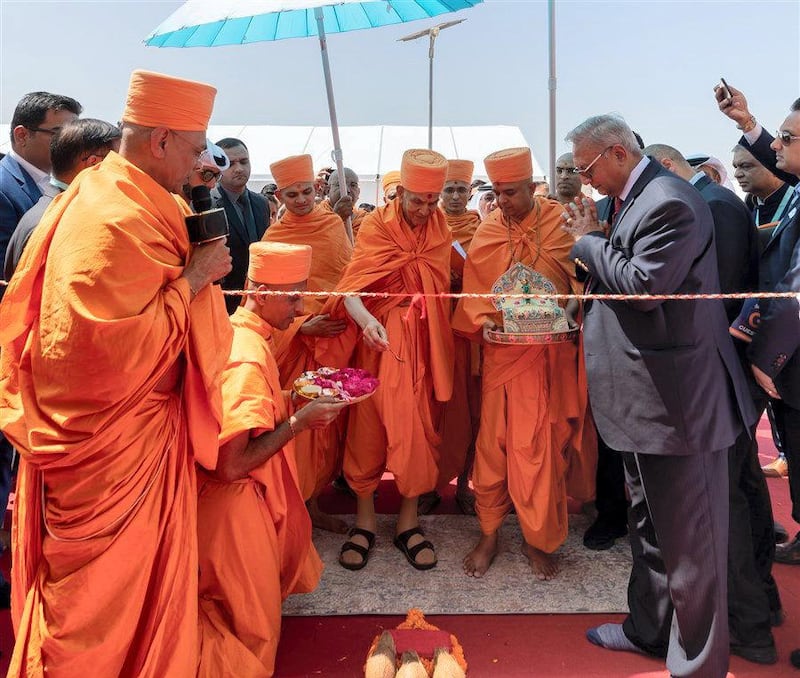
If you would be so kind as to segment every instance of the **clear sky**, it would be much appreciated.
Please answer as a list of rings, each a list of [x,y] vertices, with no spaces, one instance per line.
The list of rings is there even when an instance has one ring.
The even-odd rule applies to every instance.
[[[562,137],[588,115],[613,111],[622,114],[647,143],[666,142],[687,153],[711,152],[730,164],[729,150],[738,137],[733,124],[718,113],[711,90],[721,75],[747,94],[752,110],[770,131],[776,129],[800,91],[800,2],[796,0],[761,0],[756,3],[719,0],[599,2],[556,0],[558,85],[557,152],[569,150]],[[0,0],[0,122],[9,122],[17,100],[27,91],[44,90],[67,94],[83,102],[85,115],[115,121],[120,117],[131,69],[144,68],[209,82],[219,88],[212,124],[329,124],[317,39],[313,38],[218,48],[162,49],[145,47],[141,41],[182,3],[157,0],[79,2],[75,1]],[[547,166],[548,117],[547,3],[537,0],[487,0],[476,8],[433,20],[329,36],[329,46],[340,125],[427,125],[427,40],[400,44],[397,38],[454,16],[468,21],[442,33],[436,44],[434,125],[508,124],[520,126],[542,165]]]

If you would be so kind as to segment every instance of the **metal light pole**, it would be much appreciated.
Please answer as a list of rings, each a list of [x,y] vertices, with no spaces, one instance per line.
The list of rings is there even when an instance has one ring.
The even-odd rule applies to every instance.
[[[557,87],[555,45],[555,0],[548,0],[548,22],[549,76],[548,80],[549,100],[549,166],[550,190],[552,195],[556,195],[556,177],[555,173],[556,155],[555,147],[556,143],[556,91]]]
[[[429,83],[428,106],[428,148],[432,149],[433,109],[433,75],[434,53],[434,43],[440,32],[440,31],[455,25],[462,23],[465,19],[458,20],[441,23],[428,29],[414,33],[398,39],[398,41],[411,41],[424,36],[429,36]]]

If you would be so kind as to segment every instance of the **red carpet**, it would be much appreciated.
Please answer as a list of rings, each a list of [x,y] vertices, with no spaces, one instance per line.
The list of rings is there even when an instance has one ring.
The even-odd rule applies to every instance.
[[[464,649],[469,666],[469,675],[475,678],[666,678],[663,662],[625,653],[614,653],[594,647],[584,639],[585,629],[603,622],[622,619],[621,615],[574,615],[437,616],[429,618],[430,622],[457,635]],[[396,626],[403,618],[391,616],[285,618],[277,662],[276,677],[293,678],[323,676],[327,678],[355,678],[362,676],[365,654],[373,638],[384,629]],[[788,664],[788,653],[800,645],[800,576],[792,566],[775,565],[775,570],[787,618],[785,623],[774,631],[781,659],[776,666],[760,667],[735,657],[731,661],[731,674],[739,678],[752,678],[766,676],[800,678],[800,673]],[[769,481],[775,516],[792,533],[797,527],[790,518],[788,483],[780,478]],[[0,614],[0,670],[5,672],[12,647],[10,618],[6,611]],[[381,485],[377,504],[381,512],[396,512],[399,500],[393,484],[388,480]],[[345,513],[354,512],[354,501],[330,491],[320,501],[324,510]],[[767,424],[758,429],[763,462],[771,461],[775,454]],[[453,514],[456,510],[451,487],[436,512]]]

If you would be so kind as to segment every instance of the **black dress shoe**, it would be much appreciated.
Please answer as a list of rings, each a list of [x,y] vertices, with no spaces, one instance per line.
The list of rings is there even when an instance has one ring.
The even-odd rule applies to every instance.
[[[614,546],[615,540],[628,534],[627,524],[623,523],[611,522],[602,518],[598,517],[590,527],[586,531],[583,538],[583,543],[585,547],[593,550],[607,550]]]
[[[790,657],[790,663],[796,668],[800,669],[800,649],[796,649],[791,652]]]
[[[774,539],[776,544],[782,544],[788,541],[789,537],[788,532],[784,526],[776,521],[774,521],[773,526],[774,535]]]
[[[785,544],[776,545],[774,561],[783,564],[800,564],[800,533],[798,533],[792,541]]]
[[[765,665],[777,664],[778,658],[777,650],[774,644],[761,647],[731,643],[730,646],[730,653],[740,657],[750,662]]]

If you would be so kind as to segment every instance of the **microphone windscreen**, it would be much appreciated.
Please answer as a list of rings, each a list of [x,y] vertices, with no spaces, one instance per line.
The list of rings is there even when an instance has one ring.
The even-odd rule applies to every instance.
[[[196,213],[200,213],[210,210],[212,207],[211,193],[208,187],[204,185],[199,185],[191,188],[191,199],[192,205]]]

